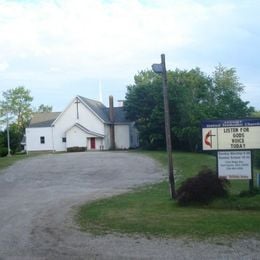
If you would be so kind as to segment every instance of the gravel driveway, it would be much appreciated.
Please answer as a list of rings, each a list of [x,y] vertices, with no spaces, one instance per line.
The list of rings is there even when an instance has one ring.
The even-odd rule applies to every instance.
[[[124,152],[88,152],[84,153],[52,154],[31,158],[19,162],[0,173],[0,259],[144,259],[260,259],[260,241],[254,238],[248,239],[241,239],[220,243],[200,242],[178,239],[145,238],[139,236],[131,237],[113,234],[102,236],[94,236],[86,233],[80,232],[73,221],[74,208],[83,202],[124,192],[136,186],[159,181],[163,178],[161,169],[153,160],[139,154]]]

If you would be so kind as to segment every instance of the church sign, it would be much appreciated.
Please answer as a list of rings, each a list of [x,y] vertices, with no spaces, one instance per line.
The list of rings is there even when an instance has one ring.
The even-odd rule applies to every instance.
[[[251,169],[251,151],[218,151],[217,157],[218,167],[218,176],[223,178],[232,179],[249,180],[252,178]]]
[[[207,120],[202,122],[202,140],[203,144],[202,147],[204,151],[225,150],[245,150],[260,149],[260,119],[240,119],[238,120]]]

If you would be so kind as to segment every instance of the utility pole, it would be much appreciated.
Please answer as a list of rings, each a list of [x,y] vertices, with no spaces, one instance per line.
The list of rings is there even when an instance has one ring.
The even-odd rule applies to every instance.
[[[9,116],[7,111],[7,140],[8,152],[8,156],[11,156],[10,149],[10,138],[9,123]]]
[[[167,150],[168,160],[168,171],[169,179],[170,193],[171,199],[175,199],[176,197],[175,185],[174,174],[173,162],[172,153],[171,131],[170,125],[169,106],[168,90],[167,77],[167,72],[165,62],[165,55],[161,53],[161,63],[159,64],[154,64],[153,63],[152,68],[154,72],[162,75],[163,92],[164,102],[164,107],[165,127],[165,133]]]

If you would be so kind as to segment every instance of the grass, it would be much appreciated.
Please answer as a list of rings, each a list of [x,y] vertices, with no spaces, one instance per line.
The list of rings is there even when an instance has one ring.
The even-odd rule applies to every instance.
[[[217,200],[206,206],[180,207],[173,201],[169,200],[168,187],[167,181],[136,190],[132,192],[106,199],[100,200],[81,206],[76,216],[76,220],[79,224],[82,230],[98,234],[102,234],[108,232],[116,232],[132,234],[141,234],[158,236],[203,238],[224,236],[233,237],[249,235],[260,235],[260,194],[253,197],[238,197],[235,193],[243,186],[247,187],[249,186],[239,182],[232,183],[232,193],[229,198]],[[178,178],[177,185],[186,178],[195,174],[203,166],[215,167],[215,160],[213,156],[201,154],[183,153],[174,153],[174,160]],[[166,160],[166,154],[161,152],[146,152],[146,154],[165,164]]]
[[[174,165],[174,170],[176,178],[177,186],[184,180],[187,178],[192,176],[198,172],[201,168],[206,167],[212,168],[215,169],[216,167],[216,161],[214,156],[202,154],[200,153],[194,153],[176,152],[173,157]],[[155,151],[147,151],[143,153],[151,157],[159,162],[164,166],[168,165],[167,164],[167,157],[165,152]]]
[[[25,154],[21,154],[23,155],[15,155],[3,157],[0,158],[0,170],[4,169],[10,166],[16,162],[16,161],[21,160],[29,157]]]
[[[201,153],[196,153],[176,152],[173,157],[174,159],[174,164],[176,179],[176,186],[178,187],[182,181],[197,174],[199,170],[200,170],[204,167],[208,167],[216,170],[216,160],[215,156]],[[246,190],[250,187],[248,181],[240,180],[231,180],[231,187],[230,192],[233,194],[237,194],[244,190]],[[167,157],[164,152],[154,151],[147,151],[143,153],[151,157],[159,162],[163,165],[167,165]],[[260,170],[255,169],[255,172],[260,172]]]
[[[23,153],[24,154],[16,154],[11,156],[1,157],[0,158],[0,171],[12,165],[16,162],[20,160],[26,159],[32,157],[33,157],[45,154],[47,153],[41,152],[37,153],[32,153],[28,155]]]

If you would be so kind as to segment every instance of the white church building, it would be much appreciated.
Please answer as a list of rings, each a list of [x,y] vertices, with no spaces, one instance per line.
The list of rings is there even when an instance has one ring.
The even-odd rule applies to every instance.
[[[126,119],[125,112],[123,107],[114,107],[113,102],[113,97],[109,96],[109,107],[107,107],[99,101],[92,100],[81,96],[76,96],[62,112],[35,113],[32,118],[30,124],[25,133],[26,142],[25,149],[28,152],[43,151],[51,151],[53,152],[66,151],[70,148],[79,148],[87,150],[129,149],[138,147],[139,143],[138,138],[138,133],[134,125],[134,123]]]

